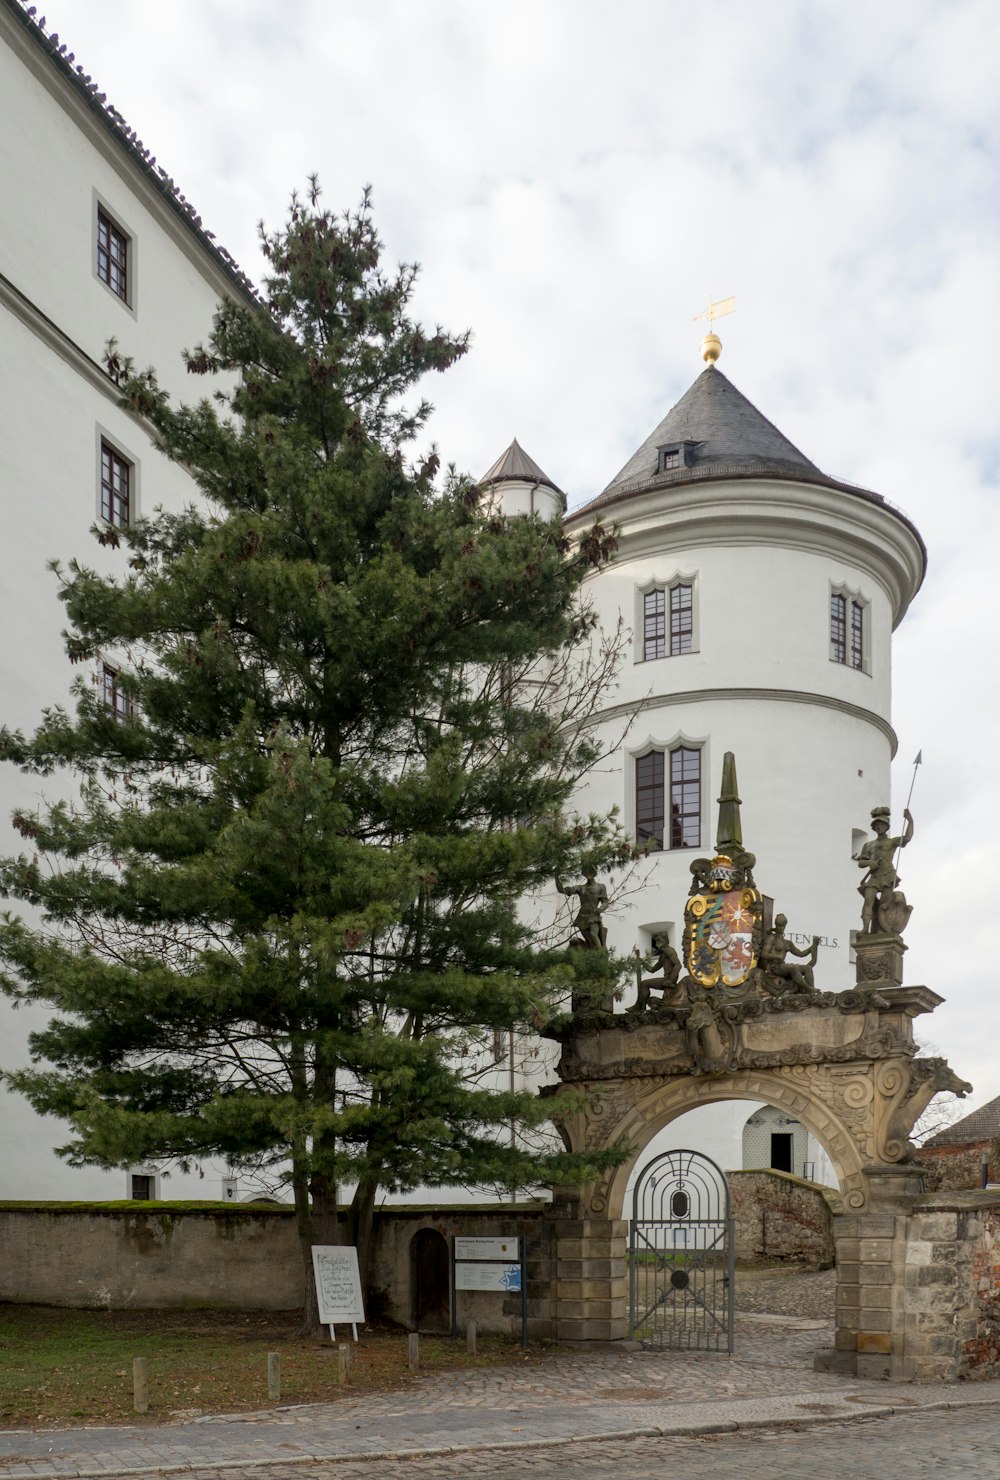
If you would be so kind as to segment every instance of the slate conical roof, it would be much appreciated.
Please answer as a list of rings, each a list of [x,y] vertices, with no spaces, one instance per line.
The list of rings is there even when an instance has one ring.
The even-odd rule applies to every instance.
[[[657,472],[658,449],[670,444],[693,443],[694,466],[703,467],[711,465],[740,466],[749,471],[758,465],[784,465],[791,471],[814,477],[820,472],[715,366],[706,368],[611,482],[605,492],[651,476]]]
[[[713,365],[704,370],[598,497],[573,512],[575,517],[655,484],[673,485],[701,479],[775,476],[845,489],[882,502],[878,495],[866,494],[824,474]],[[679,446],[682,450],[681,465],[660,471],[660,449]]]
[[[515,438],[508,448],[479,481],[480,485],[488,485],[511,480],[524,481],[544,485],[562,496],[562,490],[549,478],[532,458],[522,449]]]

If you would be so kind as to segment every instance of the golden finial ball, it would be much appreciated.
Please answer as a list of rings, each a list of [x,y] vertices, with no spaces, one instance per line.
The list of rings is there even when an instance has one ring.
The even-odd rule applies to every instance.
[[[710,332],[701,340],[701,356],[707,364],[714,365],[721,354],[722,348],[721,340],[714,332]]]

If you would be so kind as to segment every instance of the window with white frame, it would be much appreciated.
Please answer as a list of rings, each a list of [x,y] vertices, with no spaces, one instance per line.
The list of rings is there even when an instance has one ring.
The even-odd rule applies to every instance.
[[[124,724],[133,712],[132,700],[120,687],[118,670],[107,664],[103,664],[101,678],[103,699],[114,718],[119,724]]]
[[[125,303],[129,303],[129,237],[103,209],[98,206],[96,233],[96,269],[98,278],[108,286],[114,294]]]
[[[635,829],[637,844],[647,844],[654,852],[665,849],[696,848],[701,846],[701,750],[696,747],[679,744],[666,750],[653,748],[635,759]]]
[[[868,602],[857,592],[842,588],[832,588],[830,598],[830,610],[829,633],[831,660],[859,671],[869,671],[870,615]]]
[[[695,616],[694,579],[685,578],[661,585],[657,584],[641,592],[641,630],[640,661],[649,661],[668,656],[675,656],[693,651],[695,647],[694,620]]]
[[[114,528],[124,528],[130,523],[133,510],[133,466],[110,442],[102,438],[100,445],[100,517]]]

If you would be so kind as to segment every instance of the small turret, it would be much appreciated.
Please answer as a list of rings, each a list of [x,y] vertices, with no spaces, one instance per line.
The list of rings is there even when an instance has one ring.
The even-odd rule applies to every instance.
[[[566,508],[565,496],[515,440],[479,481],[480,487],[495,506],[506,516],[535,514],[546,520],[561,517]]]

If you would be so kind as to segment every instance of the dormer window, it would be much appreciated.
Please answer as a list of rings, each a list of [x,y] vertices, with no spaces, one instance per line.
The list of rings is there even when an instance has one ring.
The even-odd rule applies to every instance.
[[[697,443],[690,441],[684,441],[679,443],[665,445],[658,448],[657,463],[657,472],[666,472],[690,466],[694,460],[693,451]]]

